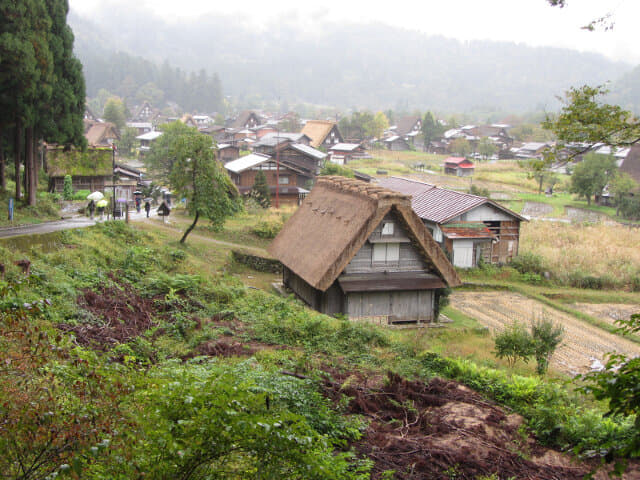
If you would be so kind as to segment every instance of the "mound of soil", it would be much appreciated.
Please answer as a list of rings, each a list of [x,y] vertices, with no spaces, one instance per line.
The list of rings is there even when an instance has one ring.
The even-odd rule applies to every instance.
[[[233,357],[247,357],[252,355],[258,350],[249,345],[238,342],[216,341],[209,341],[200,344],[193,350],[181,358],[184,360],[200,356]]]
[[[395,479],[474,479],[495,474],[496,478],[541,479],[582,479],[589,471],[588,467],[575,463],[567,456],[543,447],[521,432],[522,418],[515,414],[509,414],[477,393],[456,382],[434,378],[428,383],[404,379],[394,374],[388,374],[387,383],[377,388],[365,387],[364,377],[350,376],[345,383],[345,375],[338,381],[326,381],[325,392],[330,398],[336,399],[343,395],[351,397],[348,407],[349,412],[370,417],[371,421],[363,437],[355,446],[356,450],[374,461],[372,479],[382,478],[383,472],[393,470]]]
[[[142,334],[155,325],[152,318],[159,313],[156,299],[142,297],[130,288],[120,288],[116,286],[104,287],[97,292],[88,289],[83,291],[77,302],[85,310],[89,312],[95,321],[76,325],[64,324],[57,325],[61,330],[74,333],[79,344],[101,351],[108,351],[117,344],[124,343]]]

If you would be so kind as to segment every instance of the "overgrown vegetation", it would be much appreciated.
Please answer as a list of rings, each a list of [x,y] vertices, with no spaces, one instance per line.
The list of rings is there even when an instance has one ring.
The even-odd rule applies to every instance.
[[[321,395],[328,375],[341,375],[343,385],[352,371],[374,378],[389,370],[410,378],[429,379],[437,375],[457,380],[524,415],[528,429],[547,444],[595,455],[608,445],[625,445],[633,429],[633,418],[620,415],[604,418],[605,408],[563,384],[550,380],[516,376],[459,359],[450,359],[424,351],[395,332],[314,313],[296,301],[252,289],[223,274],[210,278],[203,274],[198,249],[130,228],[122,222],[112,222],[58,235],[57,246],[48,253],[34,249],[25,253],[32,262],[31,275],[26,278],[12,262],[25,254],[0,248],[0,262],[7,266],[1,310],[0,364],[7,375],[0,376],[0,416],[18,420],[2,423],[3,471],[13,472],[39,452],[38,445],[48,445],[48,435],[70,432],[76,437],[56,456],[45,456],[37,476],[8,478],[41,478],[66,471],[72,478],[191,478],[368,478],[369,460],[352,452],[348,445],[360,438],[367,422],[360,416],[344,415],[345,400]],[[23,357],[30,347],[46,355]],[[99,341],[107,331],[114,341]],[[100,348],[85,339],[98,339]],[[17,324],[30,326],[27,330],[14,328]]]

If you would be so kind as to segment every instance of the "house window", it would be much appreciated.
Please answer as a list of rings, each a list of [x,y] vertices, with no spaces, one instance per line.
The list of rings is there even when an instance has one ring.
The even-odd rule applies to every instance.
[[[382,233],[380,234],[385,235],[393,235],[394,233],[394,224],[390,222],[388,222],[383,224]]]
[[[289,177],[287,176],[279,176],[278,181],[278,183],[282,185],[286,185],[289,184]]]
[[[373,247],[373,262],[385,262],[383,263],[398,262],[399,260],[400,243],[376,243]]]

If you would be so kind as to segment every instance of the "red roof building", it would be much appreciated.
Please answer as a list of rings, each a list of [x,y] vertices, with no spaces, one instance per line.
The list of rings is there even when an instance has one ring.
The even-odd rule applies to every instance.
[[[449,174],[459,176],[470,176],[473,174],[475,167],[473,163],[464,157],[448,157],[444,162],[444,168],[445,174]]]

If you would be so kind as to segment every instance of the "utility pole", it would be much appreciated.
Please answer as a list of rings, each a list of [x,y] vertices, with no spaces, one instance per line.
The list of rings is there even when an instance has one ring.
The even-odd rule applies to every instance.
[[[115,221],[116,203],[116,173],[115,169],[116,167],[115,160],[115,156],[116,148],[115,144],[112,144],[112,187],[113,191],[112,202],[112,217]]]
[[[279,160],[280,151],[279,144],[279,124],[277,124],[276,148],[276,194],[275,205],[276,209],[279,209],[279,165],[280,167]]]

